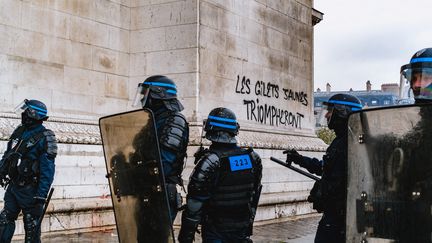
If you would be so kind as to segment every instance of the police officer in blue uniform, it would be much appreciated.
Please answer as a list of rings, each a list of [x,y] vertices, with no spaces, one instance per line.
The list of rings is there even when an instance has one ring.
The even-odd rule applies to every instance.
[[[135,99],[135,105],[140,104],[144,108],[150,109],[154,114],[159,145],[162,165],[164,172],[170,210],[172,222],[174,220],[181,205],[181,197],[177,190],[176,185],[184,186],[181,176],[184,167],[184,163],[189,136],[189,129],[188,124],[184,115],[180,113],[184,108],[177,98],[177,89],[175,84],[172,80],[165,76],[160,75],[156,75],[147,78],[144,82],[138,85],[137,95]]]
[[[23,214],[24,226],[25,234],[25,243],[36,243],[40,242],[40,229],[39,220],[43,212],[43,207],[49,190],[53,181],[55,169],[54,161],[57,154],[57,146],[54,133],[50,130],[45,128],[42,123],[48,119],[46,105],[38,100],[25,100],[17,107],[16,112],[20,113],[22,120],[21,124],[15,129],[10,138],[6,150],[0,163],[0,173],[3,186],[7,185],[4,197],[4,207],[0,214],[0,242],[11,242],[15,228],[15,221],[22,210]]]
[[[401,67],[401,82],[400,87],[408,89],[409,90],[403,90],[402,94],[405,95],[411,90],[416,104],[423,104],[432,103],[432,48],[424,48],[424,49],[417,51],[412,57],[409,63]]]
[[[346,94],[335,94],[327,102],[323,102],[327,107],[326,119],[329,128],[335,131],[336,137],[332,142],[321,160],[300,155],[297,151],[293,150],[285,151],[288,163],[293,162],[305,168],[310,172],[322,176],[321,181],[316,182],[310,193],[308,200],[313,203],[313,208],[320,212],[324,213],[319,223],[315,239],[315,243],[340,243],[345,242],[345,227],[346,205],[347,175],[347,139],[348,131],[347,127],[348,117],[351,112],[363,109],[361,102],[357,97]]]
[[[204,127],[205,137],[213,143],[208,149],[201,149],[195,154],[196,160],[196,165],[190,177],[188,187],[187,206],[182,216],[182,224],[178,239],[180,243],[189,243],[193,241],[195,232],[199,224],[202,224],[203,239],[204,243],[217,242],[231,243],[252,242],[249,237],[252,233],[252,226],[259,199],[261,187],[262,166],[260,156],[250,148],[246,149],[238,147],[236,138],[239,128],[235,115],[230,109],[220,107],[212,110],[209,115]]]

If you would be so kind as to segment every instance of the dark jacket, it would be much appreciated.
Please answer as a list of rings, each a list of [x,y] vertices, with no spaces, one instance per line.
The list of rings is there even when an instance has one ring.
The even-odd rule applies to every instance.
[[[311,197],[316,197],[314,190],[319,190],[320,196],[313,203],[318,211],[324,211],[324,213],[333,213],[345,215],[345,214],[347,179],[347,134],[339,135],[335,138],[327,149],[322,161],[316,158],[310,158],[303,155],[303,160],[299,165],[307,169],[310,172],[322,176],[320,183],[320,185],[315,185],[315,187],[319,186],[320,189],[315,188],[312,190]]]
[[[18,167],[18,176],[13,179],[11,183],[18,184],[24,180],[29,183],[29,177],[33,177],[37,179],[36,181],[31,181],[37,185],[37,197],[41,197],[46,198],[54,178],[55,168],[55,158],[57,154],[57,145],[54,133],[50,130],[46,129],[43,125],[39,124],[26,129],[23,126],[19,126],[13,133],[8,143],[7,148],[3,156],[7,155],[11,151],[13,147],[19,140],[24,141],[22,145],[27,147],[24,154],[22,154],[20,165]],[[28,141],[32,137],[36,137],[38,133],[40,135],[33,145],[32,140]]]
[[[259,198],[259,189],[261,185],[262,166],[260,157],[251,149],[241,149],[234,144],[223,144],[213,143],[198,161],[191,175],[188,187],[187,205],[182,217],[182,225],[179,236],[179,242],[192,242],[198,224],[202,224],[206,229],[211,228],[223,234],[225,233],[230,234],[234,231],[244,232],[251,224],[251,213],[255,214],[256,208],[251,208],[252,201]],[[249,157],[251,166],[246,169],[247,166],[242,167],[245,163],[240,161],[239,167],[233,167],[232,163],[237,162],[232,158],[241,158],[242,155]],[[224,154],[229,154],[227,158]]]

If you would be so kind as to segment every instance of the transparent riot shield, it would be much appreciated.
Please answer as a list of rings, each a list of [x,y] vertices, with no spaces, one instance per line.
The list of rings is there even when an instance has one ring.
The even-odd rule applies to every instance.
[[[411,105],[386,108],[366,110],[351,115],[348,124],[348,187],[347,195],[346,242],[431,242],[432,232],[432,105],[421,106]]]
[[[174,239],[167,198],[164,182],[158,143],[152,111],[144,109],[125,113],[117,114],[101,118],[99,123],[100,127],[107,170],[118,234],[120,243],[155,243],[174,242]]]

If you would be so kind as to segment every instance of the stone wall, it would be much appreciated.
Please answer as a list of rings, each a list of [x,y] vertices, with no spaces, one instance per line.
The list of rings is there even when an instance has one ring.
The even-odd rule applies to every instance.
[[[181,98],[180,99],[186,108],[185,114],[189,121],[195,120],[196,101],[198,90],[197,83],[198,77],[197,68],[198,45],[197,38],[198,34],[197,29],[197,0],[157,0],[147,1],[137,0],[131,2],[131,12],[130,69],[130,85],[132,89],[135,89],[138,83],[143,81],[147,76],[158,74],[164,74],[175,80],[178,87],[178,92]]]
[[[313,134],[313,58],[312,0],[306,0],[116,0],[2,0],[0,11],[0,126],[1,152],[5,149],[6,140],[20,120],[10,111],[25,98],[39,99],[48,106],[50,118],[46,125],[56,132],[59,143],[59,155],[56,161],[55,191],[43,231],[82,231],[98,229],[114,224],[97,121],[102,116],[133,109],[131,105],[137,85],[150,75],[159,74],[167,75],[176,81],[181,101],[186,108],[184,112],[191,126],[188,164],[184,177],[186,181],[193,167],[192,156],[200,142],[201,122],[212,108],[220,106],[228,107],[236,113],[241,127],[239,141],[242,146],[254,146],[263,159],[264,167],[263,181],[264,185],[257,221],[313,212],[305,200],[312,182],[271,162],[269,156],[282,157],[282,149],[295,148],[309,155],[320,156],[326,145]],[[21,224],[17,231],[22,233]]]
[[[0,81],[2,88],[1,111],[9,112],[13,107],[26,97],[31,97],[43,100],[47,105],[51,116],[62,117],[94,119],[101,115],[126,110],[128,105],[129,93],[128,85],[129,70],[130,8],[118,1],[95,0],[91,1],[75,0],[71,1],[53,0],[4,0],[0,6],[0,33],[2,37],[0,41]]]

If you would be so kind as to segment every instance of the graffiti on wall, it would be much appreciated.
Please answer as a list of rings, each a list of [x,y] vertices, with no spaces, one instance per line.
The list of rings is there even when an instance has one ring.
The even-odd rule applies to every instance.
[[[292,111],[270,104],[268,104],[261,99],[265,97],[278,100],[282,99],[289,102],[297,102],[306,107],[309,103],[307,94],[303,91],[299,91],[284,87],[280,87],[279,85],[270,82],[258,81],[253,82],[245,76],[241,77],[238,74],[235,90],[236,93],[242,95],[254,95],[257,97],[253,99],[243,99],[243,104],[246,106],[247,118],[249,120],[258,122],[262,124],[267,124],[273,126],[289,126],[301,129],[301,122],[304,117],[304,115],[298,112]]]

